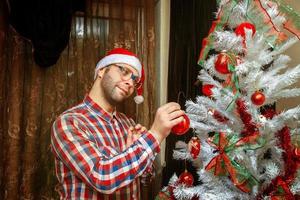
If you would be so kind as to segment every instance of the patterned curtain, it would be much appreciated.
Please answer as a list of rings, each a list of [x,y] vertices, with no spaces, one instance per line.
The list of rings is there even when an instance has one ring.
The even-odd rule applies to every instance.
[[[94,69],[97,62],[109,49],[116,47],[124,47],[137,53],[145,66],[146,80],[144,91],[145,102],[137,107],[131,98],[120,106],[119,110],[126,113],[140,123],[148,127],[153,120],[156,106],[154,55],[154,0],[86,0],[86,12],[76,12],[73,18],[69,43],[56,64],[48,68],[43,68],[36,65],[33,60],[31,42],[19,35],[12,27],[3,28],[8,19],[3,15],[5,6],[0,6],[0,64],[0,171],[0,199],[57,199],[58,195],[55,189],[57,182],[54,169],[54,162],[50,147],[50,135],[51,125],[58,115],[68,108],[80,102],[91,87],[93,80]]]

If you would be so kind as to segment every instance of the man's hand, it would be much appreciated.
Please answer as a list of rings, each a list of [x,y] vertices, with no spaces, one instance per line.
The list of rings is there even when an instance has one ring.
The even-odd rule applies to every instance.
[[[161,143],[163,139],[167,137],[170,133],[172,127],[183,121],[183,119],[182,115],[184,115],[184,111],[182,110],[181,109],[179,104],[174,102],[170,102],[162,106],[157,110],[154,121],[150,129],[150,131],[157,140]]]
[[[135,142],[141,135],[141,133],[147,130],[146,127],[142,126],[141,124],[138,124],[133,127],[130,127],[128,131],[128,136],[126,142],[126,146],[127,148]]]

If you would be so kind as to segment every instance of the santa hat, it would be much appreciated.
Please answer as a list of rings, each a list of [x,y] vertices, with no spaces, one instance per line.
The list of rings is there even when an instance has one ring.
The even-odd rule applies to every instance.
[[[145,78],[144,71],[142,65],[140,61],[135,54],[125,49],[121,48],[115,48],[107,53],[107,55],[102,58],[97,64],[95,70],[94,81],[97,77],[97,75],[99,70],[112,64],[123,63],[127,64],[131,66],[136,69],[141,80],[140,85],[137,89],[137,95],[134,99],[137,104],[143,103],[144,99],[142,95],[143,89],[143,83]]]

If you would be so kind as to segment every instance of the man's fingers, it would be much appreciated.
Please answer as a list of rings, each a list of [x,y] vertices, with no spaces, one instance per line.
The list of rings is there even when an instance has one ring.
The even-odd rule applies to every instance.
[[[145,132],[147,130],[146,127],[143,126],[141,129],[141,132]]]
[[[171,112],[175,110],[179,110],[181,108],[179,104],[174,102],[169,102],[171,103],[168,103],[160,107],[160,109],[165,110],[167,112]]]
[[[180,105],[176,103],[176,104],[170,106],[166,108],[166,112],[168,113],[172,113],[173,112],[181,109]]]
[[[139,133],[135,134],[133,136],[133,141],[136,141],[140,136],[141,138],[141,134]]]
[[[140,134],[148,129],[145,129],[147,128],[141,125],[141,124],[137,124],[134,128],[133,134],[135,135],[136,134]]]
[[[143,126],[141,124],[137,124],[135,127],[136,130],[138,130],[142,128]]]
[[[181,115],[181,117],[176,118],[170,121],[170,124],[172,127],[178,124],[184,120],[184,119]]]
[[[128,129],[128,133],[126,143],[126,147],[129,147],[133,142],[133,132],[134,128],[132,127],[131,127]]]
[[[175,111],[169,114],[169,119],[172,120],[179,117],[184,115],[186,113],[182,110],[178,110],[176,111]]]

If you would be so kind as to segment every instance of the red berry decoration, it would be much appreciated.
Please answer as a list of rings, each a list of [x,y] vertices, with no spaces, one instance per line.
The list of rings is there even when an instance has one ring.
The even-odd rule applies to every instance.
[[[171,129],[171,132],[177,135],[182,135],[184,134],[189,130],[190,126],[190,121],[187,115],[184,114],[183,117],[184,118],[183,121],[176,125]]]
[[[253,93],[251,97],[251,101],[254,102],[252,103],[258,106],[260,106],[264,104],[265,100],[265,96],[262,92],[258,91],[257,91]]]
[[[245,23],[241,23],[240,25],[236,27],[235,31],[236,35],[243,36],[241,37],[245,38],[245,29],[251,29],[252,31],[252,37],[255,34],[256,30],[255,26],[252,24],[248,22],[243,22]]]
[[[211,89],[215,86],[211,84],[205,84],[203,85],[202,86],[202,93],[206,96],[210,97],[213,93]]]
[[[220,53],[217,57],[215,63],[215,67],[216,71],[217,71],[222,74],[226,74],[230,73],[229,69],[228,67],[231,62],[229,55],[225,53]]]
[[[197,137],[192,137],[189,143],[190,147],[190,153],[193,159],[196,159],[200,153],[201,146],[200,139]]]
[[[179,183],[184,184],[189,187],[193,185],[194,180],[192,174],[186,170],[184,172],[180,174],[179,178],[178,182],[179,180]]]

